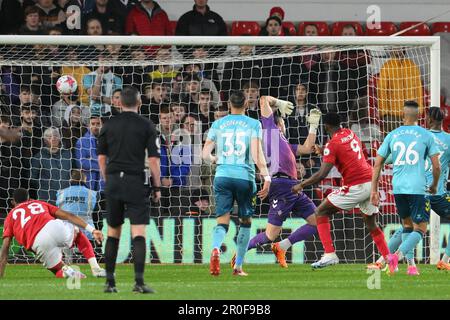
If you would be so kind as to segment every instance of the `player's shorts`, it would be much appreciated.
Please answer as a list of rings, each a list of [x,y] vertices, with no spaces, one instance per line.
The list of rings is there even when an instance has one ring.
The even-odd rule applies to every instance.
[[[269,197],[270,207],[268,217],[268,223],[277,226],[282,226],[283,222],[288,218],[291,212],[294,215],[306,219],[313,214],[316,208],[315,204],[304,193],[296,194],[292,192],[291,188],[299,182],[296,180],[285,178],[274,178],[272,181],[269,192]]]
[[[362,213],[369,216],[378,213],[378,207],[374,206],[370,201],[371,187],[371,182],[368,182],[352,186],[350,187],[344,186],[339,189],[334,191],[327,196],[327,199],[332,205],[341,210],[352,210],[358,206]]]
[[[113,227],[117,227],[123,224],[125,217],[128,217],[131,225],[145,225],[149,224],[150,218],[150,201],[148,187],[144,185],[145,181],[145,174],[139,175],[117,174],[108,174],[105,185],[106,207],[108,215],[107,220],[109,226]]]
[[[415,224],[429,221],[430,212],[430,208],[426,200],[425,195],[421,195],[413,194],[412,195],[406,194],[394,194],[395,201],[398,215],[403,219],[410,217]]]
[[[426,200],[431,208],[435,213],[441,217],[449,217],[450,215],[450,195],[448,194],[444,194],[442,195],[434,195],[426,196]]]
[[[256,201],[256,185],[254,181],[233,178],[221,177],[215,177],[213,185],[216,210],[216,216],[221,216],[227,213],[232,213],[235,200],[238,207],[238,216],[242,218],[248,217],[252,217],[255,211]]]
[[[62,248],[71,248],[73,244],[76,227],[74,227],[71,223],[56,219],[48,222],[40,231],[35,238],[32,249],[36,256],[43,264],[45,268],[53,268],[62,261]]]

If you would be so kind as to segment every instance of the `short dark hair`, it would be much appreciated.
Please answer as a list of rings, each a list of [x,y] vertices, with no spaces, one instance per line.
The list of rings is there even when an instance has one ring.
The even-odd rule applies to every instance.
[[[339,127],[341,123],[341,121],[340,117],[337,113],[333,112],[329,112],[322,116],[322,120],[323,124],[326,124],[335,127]]]
[[[0,117],[0,123],[7,123],[11,125],[11,120],[9,116],[3,115],[1,116]]]
[[[133,108],[138,106],[139,100],[139,92],[135,87],[131,86],[128,86],[124,87],[121,93],[121,102],[123,107],[128,108]]]
[[[162,114],[167,114],[172,112],[170,111],[172,111],[170,107],[166,105],[162,105],[164,106],[161,106],[160,112],[160,116]]]
[[[192,74],[188,74],[183,80],[183,81],[188,82],[194,81],[198,82],[202,81],[201,80],[198,74],[196,73],[190,73]]]
[[[404,107],[419,108],[419,106],[417,102],[413,100],[407,100],[409,101],[405,101],[404,106]]]
[[[201,88],[200,94],[203,95],[201,94],[206,95],[210,95],[208,96],[212,97],[212,93],[209,89],[205,88],[203,88],[202,90]]]
[[[117,92],[122,92],[122,88],[115,88],[117,89],[113,90],[112,95],[113,95]]]
[[[15,190],[14,189],[13,196],[14,202],[15,202],[17,206],[19,204],[25,202],[29,200],[29,195],[27,190],[23,188],[19,188]]]
[[[25,19],[28,15],[33,14],[37,14],[35,13],[39,14],[40,13],[40,9],[37,6],[33,5],[31,6],[27,6],[29,7],[25,8],[24,13],[24,15]]]
[[[27,85],[22,85],[21,84],[20,89],[21,94],[22,92],[26,92],[31,93],[31,86]]]
[[[224,112],[229,112],[229,109],[227,105],[225,104],[220,104],[216,109],[215,111]]]
[[[84,181],[85,177],[85,175],[83,171],[79,169],[73,169],[71,170],[70,181],[73,183],[81,183]]]
[[[428,113],[429,116],[432,120],[440,122],[444,120],[444,114],[442,110],[439,107],[433,106],[429,108]]]
[[[243,92],[241,91],[233,91],[229,99],[233,107],[238,108],[243,108],[245,104],[246,98]]]
[[[259,90],[260,88],[259,84],[255,81],[251,80],[246,82],[245,82],[242,87],[243,91],[244,90],[252,88],[257,89]]]

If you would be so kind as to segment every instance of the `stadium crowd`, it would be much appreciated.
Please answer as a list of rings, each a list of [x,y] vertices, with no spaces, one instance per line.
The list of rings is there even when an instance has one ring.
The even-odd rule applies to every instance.
[[[3,216],[11,206],[8,202],[12,191],[20,186],[29,189],[32,197],[55,204],[57,192],[70,185],[70,168],[83,169],[87,177],[86,186],[100,193],[98,211],[103,209],[103,183],[100,177],[96,151],[97,138],[102,124],[121,111],[120,94],[123,85],[135,85],[142,94],[141,114],[155,122],[161,135],[161,157],[162,199],[158,215],[208,215],[212,208],[210,201],[213,167],[201,164],[200,151],[206,133],[214,121],[228,114],[227,100],[232,90],[243,90],[247,100],[247,114],[258,120],[260,113],[258,102],[260,96],[269,95],[291,100],[295,106],[295,112],[286,119],[286,136],[290,143],[303,143],[308,134],[306,118],[310,110],[316,105],[324,113],[336,110],[364,142],[370,144],[372,137],[380,137],[399,123],[400,106],[387,105],[386,101],[416,100],[423,111],[425,104],[420,69],[402,50],[393,51],[390,58],[381,69],[377,80],[378,114],[370,104],[367,68],[370,59],[364,51],[352,50],[315,54],[313,48],[284,47],[283,51],[290,56],[265,59],[236,59],[221,65],[217,63],[192,63],[180,65],[134,66],[31,66],[1,65],[0,127],[17,127],[22,133],[21,141],[13,144],[1,140],[0,212]],[[30,35],[143,35],[224,36],[228,34],[227,25],[219,14],[211,10],[206,0],[196,0],[193,8],[178,19],[175,30],[163,8],[156,1],[68,0],[3,1],[0,14],[0,33]],[[107,58],[145,59],[150,56],[156,60],[168,61],[176,49],[169,47],[129,47],[96,45],[85,49],[90,59],[101,60]],[[285,36],[293,33],[283,26],[284,11],[278,7],[273,7],[260,34],[262,36]],[[299,178],[311,176],[320,166],[320,158],[313,156],[307,156],[298,161]],[[55,87],[58,77],[68,74],[74,76],[79,87],[74,94],[59,94]],[[56,56],[61,53],[58,47],[44,46],[32,46],[28,58],[41,60],[49,55]],[[193,58],[206,61],[211,52],[207,48],[176,48],[187,59]],[[74,17],[65,14],[76,6],[81,14],[81,28],[69,28],[68,21]],[[267,48],[240,46],[238,56],[249,56]],[[81,60],[80,51],[70,47],[64,53],[68,60]],[[312,23],[304,26],[304,36],[318,36],[318,27]],[[342,26],[342,36],[357,36],[357,30],[352,24]],[[407,69],[411,83],[404,86],[398,71]],[[304,190],[311,198],[320,201],[314,187]],[[295,56],[291,53],[297,49],[303,52],[308,49],[312,54]],[[318,136],[318,144],[327,140],[322,130]],[[267,213],[267,206],[259,206],[259,213]],[[216,49],[214,54],[223,53],[225,49]],[[379,117],[379,121],[369,121],[370,117]],[[97,217],[95,223],[102,223]]]

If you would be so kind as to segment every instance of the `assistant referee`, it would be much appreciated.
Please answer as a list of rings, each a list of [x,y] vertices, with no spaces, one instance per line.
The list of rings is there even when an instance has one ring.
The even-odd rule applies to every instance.
[[[105,251],[105,263],[107,279],[104,291],[108,293],[117,292],[114,273],[122,226],[125,216],[130,219],[132,240],[134,250],[133,255],[135,275],[135,285],[132,291],[140,293],[153,293],[154,291],[144,283],[144,274],[146,250],[145,230],[150,218],[150,201],[148,197],[147,188],[144,184],[146,179],[145,170],[146,150],[153,183],[153,201],[158,202],[161,196],[160,191],[160,147],[158,135],[154,125],[151,121],[140,116],[138,112],[141,105],[141,98],[138,90],[130,86],[123,89],[121,95],[122,108],[123,112],[107,121],[102,128],[98,140],[97,149],[99,166],[102,176],[106,182],[105,188],[108,230]]]

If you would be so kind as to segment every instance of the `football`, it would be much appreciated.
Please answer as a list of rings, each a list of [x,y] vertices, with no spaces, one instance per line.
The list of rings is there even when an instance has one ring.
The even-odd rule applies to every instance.
[[[69,75],[63,75],[57,80],[56,87],[59,93],[62,94],[70,94],[74,93],[77,89],[77,82],[76,80],[73,76]]]

